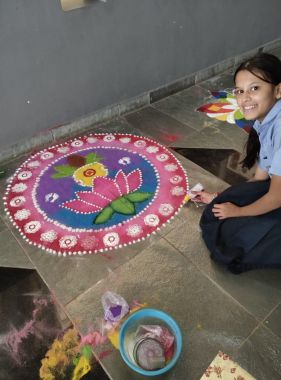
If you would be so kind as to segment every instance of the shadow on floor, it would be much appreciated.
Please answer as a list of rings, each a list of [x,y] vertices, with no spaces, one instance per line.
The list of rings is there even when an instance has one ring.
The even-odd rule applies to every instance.
[[[66,318],[62,319],[49,291],[39,276],[36,271],[26,269],[4,268],[0,267],[0,318],[1,322],[0,327],[0,380],[38,380],[41,361],[57,336],[61,334],[65,329],[71,327],[70,321]],[[101,367],[95,365],[95,370],[92,374],[92,378],[99,380],[108,380]]]
[[[180,148],[174,147],[173,150],[190,160],[221,179],[231,185],[234,185],[243,182],[248,179],[248,173],[242,170],[241,166],[239,163],[242,158],[240,153],[232,149],[218,149],[196,148]]]

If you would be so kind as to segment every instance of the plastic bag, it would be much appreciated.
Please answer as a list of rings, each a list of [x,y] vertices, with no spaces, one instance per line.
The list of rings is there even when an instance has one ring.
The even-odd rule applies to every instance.
[[[170,350],[173,346],[175,338],[174,337],[167,327],[156,325],[140,325],[137,330],[136,333],[136,340],[147,338],[151,338],[156,340],[160,342],[164,350],[165,354],[166,355]]]
[[[108,291],[103,294],[103,295],[101,299],[104,311],[104,319],[111,322],[117,322],[121,320],[129,311],[129,306],[123,297],[113,292],[109,291]]]

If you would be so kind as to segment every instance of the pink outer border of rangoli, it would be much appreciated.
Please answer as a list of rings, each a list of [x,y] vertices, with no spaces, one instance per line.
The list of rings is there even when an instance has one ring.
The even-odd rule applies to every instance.
[[[6,212],[25,240],[47,251],[60,256],[93,254],[123,247],[143,240],[158,230],[173,218],[184,204],[185,195],[189,188],[186,173],[178,159],[166,148],[155,141],[146,137],[129,134],[99,133],[84,136],[44,149],[27,159],[16,171],[9,183],[6,193],[3,198]],[[40,176],[56,161],[69,154],[68,150],[74,147],[82,150],[97,146],[109,148],[118,148],[138,154],[152,165],[158,181],[156,192],[152,200],[142,212],[122,223],[109,227],[93,231],[69,228],[51,220],[38,208],[34,192],[40,180]]]

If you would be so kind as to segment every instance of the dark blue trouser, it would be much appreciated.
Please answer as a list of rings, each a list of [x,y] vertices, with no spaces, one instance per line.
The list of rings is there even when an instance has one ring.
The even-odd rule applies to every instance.
[[[229,270],[235,273],[239,273],[250,269],[266,267],[274,267],[281,268],[281,208],[275,210],[263,215],[251,217],[245,217],[231,218],[220,220],[213,215],[212,208],[214,203],[218,203],[231,202],[239,206],[249,205],[267,193],[270,185],[270,180],[264,181],[246,182],[239,185],[230,187],[213,200],[211,204],[207,205],[201,217],[200,224],[204,241],[211,253],[211,257],[214,261],[227,266]]]

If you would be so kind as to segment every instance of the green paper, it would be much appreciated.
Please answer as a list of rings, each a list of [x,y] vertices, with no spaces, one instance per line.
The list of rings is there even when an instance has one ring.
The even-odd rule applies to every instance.
[[[83,345],[82,351],[82,355],[88,359],[89,361],[92,358],[93,354],[93,353],[92,349],[90,345],[85,345],[84,347]]]

